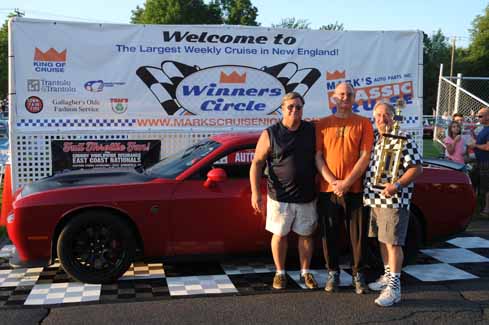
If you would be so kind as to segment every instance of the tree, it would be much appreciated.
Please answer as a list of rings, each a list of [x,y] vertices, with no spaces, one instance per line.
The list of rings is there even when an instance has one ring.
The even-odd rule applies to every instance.
[[[8,91],[8,19],[14,16],[23,16],[19,12],[16,14],[12,13],[8,15],[7,19],[2,26],[0,30],[0,101],[7,97]]]
[[[205,4],[203,0],[194,0],[190,1],[180,0],[146,0],[145,6],[141,7],[137,6],[132,12],[131,23],[158,24],[223,24],[221,8],[216,1],[212,1],[209,5]]]
[[[256,19],[257,17],[258,9],[251,4],[250,0],[220,0],[219,3],[221,9],[223,13],[223,19],[225,24],[235,25],[239,25],[258,26]]]
[[[202,0],[194,0],[190,1],[180,0],[147,0],[143,7],[137,6],[132,12],[131,23],[159,24],[219,24],[248,25],[257,26],[258,24],[256,20],[258,9],[251,4],[250,0],[212,0],[207,4]]]
[[[336,21],[334,24],[323,25],[318,29],[321,30],[338,31],[342,31],[344,30],[344,26],[343,24]]]
[[[432,115],[432,111],[436,106],[436,99],[440,64],[443,63],[445,67],[450,65],[450,47],[448,43],[448,38],[444,36],[441,30],[439,30],[430,37],[424,33],[423,38],[424,47],[423,54],[424,65],[423,76],[423,83],[424,103],[423,114]]]
[[[489,4],[484,11],[484,15],[479,15],[472,21],[472,29],[470,30],[471,38],[471,43],[468,49],[468,55],[465,61],[468,63],[465,67],[469,70],[465,72],[475,76],[477,75],[482,76],[489,76],[489,65],[486,63],[489,62]]]
[[[290,17],[288,18],[283,18],[279,24],[272,24],[273,29],[274,28],[280,28],[299,29],[310,29],[310,22],[306,19],[297,19],[294,17]]]

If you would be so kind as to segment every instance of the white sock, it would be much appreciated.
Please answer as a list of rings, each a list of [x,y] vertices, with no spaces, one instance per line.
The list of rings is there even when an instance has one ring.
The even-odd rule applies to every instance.
[[[278,275],[285,275],[286,274],[285,270],[279,270],[281,271],[277,270],[276,273]]]
[[[308,269],[301,269],[301,276],[303,276],[307,273],[310,273],[310,270]]]

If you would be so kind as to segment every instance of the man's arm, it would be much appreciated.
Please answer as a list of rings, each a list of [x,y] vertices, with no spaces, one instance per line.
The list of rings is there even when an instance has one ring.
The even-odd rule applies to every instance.
[[[484,144],[478,144],[468,145],[476,149],[485,151],[489,151],[489,141]]]
[[[325,181],[326,180],[328,183],[333,184],[336,180],[336,178],[330,170],[324,160],[323,152],[321,151],[317,151],[315,157],[315,159],[316,167],[318,171]]]
[[[413,165],[409,166],[405,173],[399,178],[397,182],[400,183],[401,187],[403,187],[407,186],[422,174],[423,170],[422,166],[418,164],[419,165]],[[393,195],[398,191],[397,187],[393,184],[389,183],[385,184],[384,185],[386,186],[382,193],[384,196],[389,197]]]
[[[250,169],[250,175],[251,193],[252,191],[251,200],[251,204],[256,213],[262,213],[261,205],[262,207],[262,202],[261,191],[260,187],[263,170],[268,155],[270,151],[270,141],[268,133],[265,129],[261,134],[256,147],[254,157]]]
[[[348,192],[349,188],[363,175],[365,171],[368,166],[370,159],[370,151],[360,151],[360,156],[350,174],[343,180],[337,181],[337,187],[338,191],[344,193]]]

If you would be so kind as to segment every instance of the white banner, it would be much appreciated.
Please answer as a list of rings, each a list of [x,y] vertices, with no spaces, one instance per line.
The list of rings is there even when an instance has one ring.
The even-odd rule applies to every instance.
[[[31,130],[43,129],[60,130],[66,129],[97,130],[101,128],[119,130],[158,130],[194,128],[248,127],[261,128],[280,120],[280,102],[283,95],[291,90],[303,94],[306,102],[304,118],[313,119],[329,115],[335,109],[330,97],[336,84],[347,79],[356,89],[355,111],[369,118],[376,101],[386,99],[394,102],[402,96],[408,104],[403,112],[405,128],[421,128],[421,95],[422,33],[413,31],[401,32],[343,32],[296,30],[229,26],[123,25],[58,22],[16,18],[12,24],[15,99],[13,108],[15,121],[13,127]]]

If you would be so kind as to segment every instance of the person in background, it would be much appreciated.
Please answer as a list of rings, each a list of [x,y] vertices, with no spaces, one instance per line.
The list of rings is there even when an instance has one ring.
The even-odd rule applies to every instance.
[[[484,201],[480,214],[484,217],[489,217],[489,108],[483,107],[477,112],[477,117],[483,127],[477,136],[476,142],[468,145],[473,148],[476,158],[476,175],[478,175],[479,192],[482,196]]]
[[[460,124],[456,121],[452,121],[448,127],[448,134],[443,141],[445,146],[446,150],[445,154],[447,158],[451,160],[459,163],[464,164],[465,160],[466,145],[462,136],[462,128]]]

